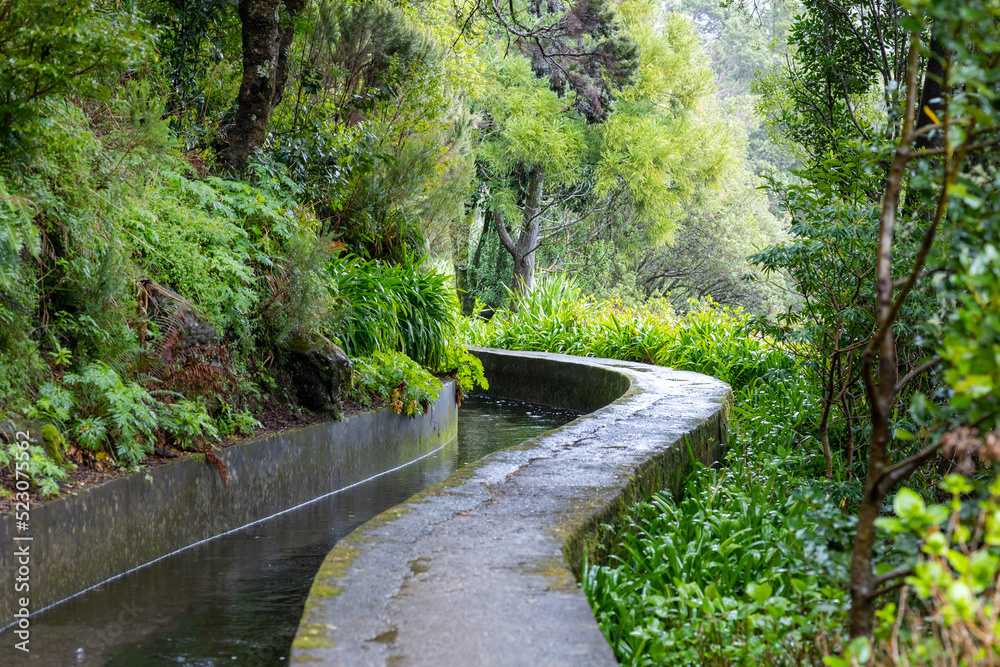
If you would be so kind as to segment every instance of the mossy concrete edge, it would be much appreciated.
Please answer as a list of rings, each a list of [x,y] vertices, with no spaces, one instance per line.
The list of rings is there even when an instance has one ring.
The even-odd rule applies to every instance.
[[[425,414],[417,418],[396,414],[388,408],[242,442],[217,452],[228,470],[226,486],[201,454],[99,484],[31,508],[27,530],[18,530],[15,514],[0,517],[0,542],[12,547],[0,551],[0,572],[16,573],[15,537],[30,537],[30,590],[16,592],[13,583],[0,593],[0,619],[12,619],[21,597],[29,597],[31,613],[143,564],[238,527],[252,523],[416,459],[452,439],[458,429],[454,382],[446,381],[440,395]]]
[[[590,412],[570,424],[486,458],[363,525],[331,552],[314,583],[290,657],[297,664],[377,665],[520,664],[616,664],[576,582],[585,559],[598,563],[608,554],[614,532],[604,527],[621,523],[633,502],[662,489],[679,489],[694,460],[707,465],[721,456],[731,396],[728,386],[705,376],[633,363],[545,354],[473,349],[483,362],[492,395]]]

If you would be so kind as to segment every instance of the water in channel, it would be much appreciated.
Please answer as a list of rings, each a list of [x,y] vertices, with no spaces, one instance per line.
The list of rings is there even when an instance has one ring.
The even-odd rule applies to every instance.
[[[162,665],[262,667],[287,664],[290,649],[312,580],[325,556],[337,541],[374,516],[447,477],[459,467],[572,420],[578,414],[523,403],[473,396],[466,398],[459,410],[458,437],[437,451],[406,466],[275,517],[200,544],[118,578],[32,617],[30,655],[14,649],[15,638],[10,629],[0,634],[0,665],[153,667]]]

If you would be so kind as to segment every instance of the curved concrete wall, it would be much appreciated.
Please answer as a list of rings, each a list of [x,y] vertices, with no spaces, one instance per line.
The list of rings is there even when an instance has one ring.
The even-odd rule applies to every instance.
[[[492,454],[362,526],[330,552],[314,582],[292,650],[295,664],[444,666],[485,665],[617,665],[577,582],[585,556],[595,563],[604,557],[613,536],[601,526],[618,524],[631,502],[663,488],[677,489],[690,468],[692,457],[706,464],[717,459],[725,439],[730,387],[704,375],[633,363],[551,354],[473,350],[483,361],[492,395],[591,411],[573,422],[508,450]]]
[[[18,598],[29,597],[31,613],[116,575],[197,542],[256,521],[413,460],[453,438],[458,425],[454,383],[446,381],[441,396],[422,417],[414,419],[385,410],[349,417],[343,421],[324,423],[233,446],[218,452],[229,473],[224,487],[216,470],[206,464],[203,455],[195,455],[152,470],[115,479],[30,509],[29,530],[18,532],[13,515],[0,517],[0,568],[5,582],[0,593],[0,627],[12,620]],[[15,592],[14,576],[17,566],[14,547],[30,543],[30,592]],[[30,542],[14,540],[31,536]]]

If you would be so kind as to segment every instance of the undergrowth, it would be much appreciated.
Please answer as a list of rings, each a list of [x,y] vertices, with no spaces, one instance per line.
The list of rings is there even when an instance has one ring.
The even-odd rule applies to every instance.
[[[811,387],[794,373],[780,372],[767,379],[753,382],[740,389],[731,417],[728,465],[719,469],[699,468],[690,474],[679,497],[661,493],[633,507],[631,520],[617,530],[618,550],[606,564],[586,567],[583,585],[609,642],[624,665],[788,665],[819,664],[824,655],[840,649],[840,634],[848,604],[845,588],[854,521],[836,505],[843,489],[821,480],[823,459],[807,430],[816,416],[808,406]],[[803,406],[788,423],[788,406]]]
[[[355,384],[348,396],[364,407],[370,407],[379,402],[385,401],[395,412],[413,417],[422,415],[439,396],[442,384],[431,373],[403,354],[396,352],[374,352],[368,357],[355,358]]]
[[[361,259],[345,252],[345,244],[330,235],[298,185],[284,171],[262,158],[239,180],[204,174],[191,154],[184,155],[161,105],[148,86],[127,84],[105,100],[82,103],[60,99],[48,104],[46,138],[27,145],[16,163],[0,154],[0,421],[32,420],[54,427],[61,442],[45,466],[32,464],[32,490],[39,496],[53,495],[72,462],[100,469],[136,467],[159,448],[202,450],[223,437],[253,433],[261,407],[295,400],[278,368],[289,353],[307,353],[337,342],[358,362],[359,401],[386,401],[406,414],[419,415],[437,393],[437,381],[420,368],[455,376],[465,391],[485,382],[481,368],[454,339],[457,302],[449,278],[409,258],[397,263]],[[0,459],[3,475],[15,470],[13,460]],[[11,438],[0,432],[0,446]]]

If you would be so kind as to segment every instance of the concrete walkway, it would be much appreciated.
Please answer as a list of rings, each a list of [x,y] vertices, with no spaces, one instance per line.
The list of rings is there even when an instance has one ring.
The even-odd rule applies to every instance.
[[[611,537],[601,526],[615,523],[629,504],[644,493],[678,485],[690,466],[689,453],[706,463],[718,458],[730,393],[727,385],[706,376],[640,364],[557,355],[479,350],[491,383],[491,394],[570,407],[610,404],[513,449],[491,455],[359,528],[330,553],[315,580],[293,648],[293,664],[463,667],[561,665],[576,667],[617,664],[576,581],[585,553],[592,560],[601,558]]]

